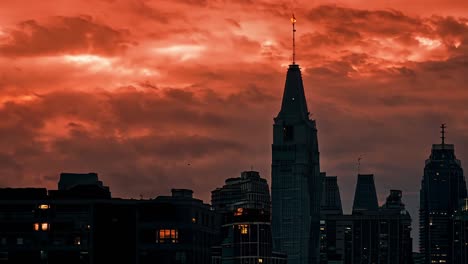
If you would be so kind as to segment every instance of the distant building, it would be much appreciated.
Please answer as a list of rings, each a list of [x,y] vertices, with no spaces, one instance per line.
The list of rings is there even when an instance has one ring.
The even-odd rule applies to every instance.
[[[426,264],[433,263],[458,263],[456,259],[452,259],[452,243],[454,234],[452,224],[452,217],[458,208],[459,200],[467,197],[467,192],[466,185],[460,160],[456,159],[455,152],[453,144],[445,144],[445,125],[442,125],[442,140],[441,144],[434,144],[429,158],[425,163],[424,174],[421,185],[420,196],[419,226],[420,234],[419,245],[420,243],[420,251],[424,256]]]
[[[212,263],[233,264],[249,263],[256,264],[260,263],[267,264],[287,264],[286,255],[281,255],[272,252],[271,224],[269,212],[259,209],[248,209],[238,208],[236,211],[232,212],[228,218],[227,222],[223,225],[222,230],[224,237],[221,248],[218,254],[221,253],[221,257],[215,256]]]
[[[453,221],[453,238],[452,242],[453,254],[453,264],[464,264],[468,263],[468,198],[466,198],[461,200],[459,210],[455,213]]]
[[[256,171],[243,171],[240,177],[227,179],[224,186],[216,189],[212,191],[212,199],[211,201],[213,208],[219,212],[231,212],[239,208],[259,209],[270,212],[271,203],[270,196],[269,187],[266,180],[260,177],[259,173]]]
[[[343,214],[339,188],[337,181],[337,176],[328,176],[324,173],[322,173],[323,188],[320,212],[322,214]]]
[[[212,264],[248,264],[252,263],[285,264],[287,263],[286,255],[277,252],[273,252],[272,245],[269,186],[266,180],[260,177],[259,173],[255,171],[247,171],[242,173],[240,178],[231,178],[227,180],[225,185],[212,191],[212,202],[214,210],[223,215],[221,235],[222,233],[222,240],[218,246],[212,248]]]
[[[220,217],[206,204],[192,197],[192,190],[174,189],[172,196],[162,196],[149,200],[118,199],[110,197],[109,189],[97,180],[97,175],[81,174],[62,174],[59,190],[33,189],[0,189],[0,263],[28,263],[69,264],[132,263],[187,264],[192,263],[205,264],[211,262],[210,250],[219,240]],[[85,177],[85,180],[75,178]]]
[[[336,254],[337,241],[336,237],[337,233],[336,227],[336,223],[331,220],[327,221],[327,216],[332,215],[343,215],[339,188],[336,176],[326,176],[326,173],[321,173],[323,184],[323,188],[320,213],[321,216],[320,221],[320,263],[334,263],[332,262],[341,260],[342,256]]]
[[[359,174],[358,176],[355,193],[353,207],[353,214],[357,214],[363,211],[366,212],[373,211],[377,211],[379,207],[378,205],[378,201],[375,186],[373,175],[371,174],[363,175],[365,174]]]
[[[411,218],[401,200],[401,191],[392,189],[385,203],[380,208],[375,206],[377,201],[374,197],[375,189],[373,175],[359,175],[356,190],[352,215],[344,215],[337,210],[330,210],[321,212],[321,263],[341,263],[345,264],[364,263],[392,263],[413,264],[412,251],[411,226]],[[324,188],[325,191],[330,190],[337,193],[339,188]],[[333,183],[333,177],[327,180]],[[326,204],[322,202],[322,206]]]

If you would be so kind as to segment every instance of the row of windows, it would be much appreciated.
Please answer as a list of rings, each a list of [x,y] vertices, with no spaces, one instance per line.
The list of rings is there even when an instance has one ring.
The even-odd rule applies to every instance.
[[[179,243],[179,239],[178,230],[176,229],[161,229],[156,231],[156,243]]]

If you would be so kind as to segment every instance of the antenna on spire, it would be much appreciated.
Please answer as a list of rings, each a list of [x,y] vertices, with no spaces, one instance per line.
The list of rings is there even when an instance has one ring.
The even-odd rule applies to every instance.
[[[291,19],[291,21],[293,29],[293,53],[292,64],[295,65],[295,34],[296,30],[295,27],[296,19],[294,15],[294,14],[293,12]]]
[[[359,156],[357,160],[358,162],[357,171],[359,176],[360,171],[361,161],[363,158],[362,156]]]
[[[445,123],[443,123],[440,128],[441,128],[441,132],[442,146],[446,145],[445,144],[445,135],[446,131],[445,133],[445,128],[447,128]]]

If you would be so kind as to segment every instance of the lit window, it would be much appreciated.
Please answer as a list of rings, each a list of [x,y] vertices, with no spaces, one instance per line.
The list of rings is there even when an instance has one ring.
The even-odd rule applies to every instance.
[[[178,230],[174,229],[162,229],[156,231],[156,243],[178,243]]]
[[[33,227],[34,229],[34,231],[39,231],[39,223],[34,223]]]
[[[196,223],[197,221],[197,220],[194,216],[192,219],[192,223]]]
[[[243,214],[243,208],[237,208],[236,213],[235,211],[234,216],[239,216]]]
[[[81,237],[77,236],[78,237],[75,237],[74,241],[74,245],[81,245]]]
[[[245,235],[249,233],[248,232],[249,225],[238,225],[238,229],[239,229],[241,234]]]
[[[42,210],[45,210],[50,208],[51,207],[47,204],[41,204],[41,206],[40,204],[38,208]]]
[[[43,231],[47,231],[49,228],[49,224],[47,223],[42,223],[41,226],[41,230]]]
[[[259,258],[258,261],[258,263],[263,263],[263,259]]]

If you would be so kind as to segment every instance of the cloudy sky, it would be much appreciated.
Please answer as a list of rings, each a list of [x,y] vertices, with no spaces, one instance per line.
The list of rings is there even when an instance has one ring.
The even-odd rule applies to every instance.
[[[195,189],[195,196],[209,202],[211,190],[223,184],[225,178],[238,176],[241,171],[253,168],[270,180],[272,129],[273,117],[278,113],[287,67],[291,60],[291,12],[297,17],[297,61],[302,70],[309,108],[318,125],[322,172],[338,176],[345,208],[351,207],[356,178],[358,157],[362,156],[361,173],[375,173],[380,202],[384,200],[390,189],[400,189],[416,223],[419,190],[425,159],[429,157],[431,144],[440,142],[439,125],[446,122],[448,127],[447,142],[456,144],[456,153],[463,165],[468,164],[468,6],[464,0],[350,0],[280,1],[258,0],[173,0],[169,1],[119,0],[44,1],[2,0],[0,7],[0,187],[43,186],[54,189],[60,172],[97,172],[105,184],[109,185],[114,196],[129,197],[167,195],[173,187]]]

